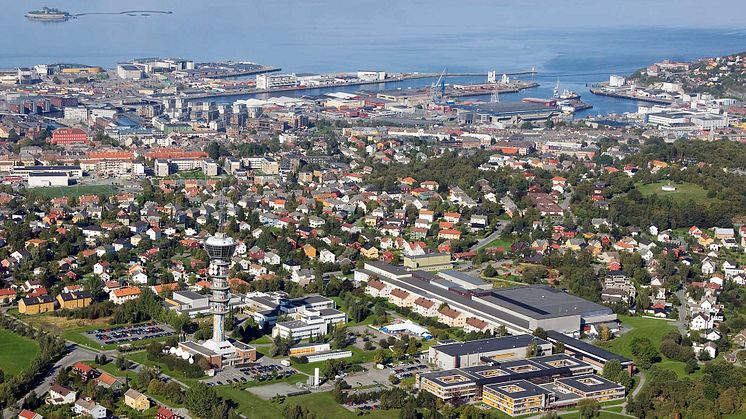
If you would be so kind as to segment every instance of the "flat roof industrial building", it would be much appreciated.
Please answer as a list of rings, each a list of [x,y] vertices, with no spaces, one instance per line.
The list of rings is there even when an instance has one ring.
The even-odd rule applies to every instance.
[[[533,343],[537,345],[537,355],[552,354],[552,344],[546,340],[526,334],[508,336],[432,346],[428,353],[428,362],[444,369],[469,367],[492,362],[502,362],[526,358],[527,352],[527,347]]]
[[[610,308],[598,304],[544,285],[538,285],[490,290],[478,289],[467,289],[457,283],[429,273],[420,271],[411,271],[382,262],[366,262],[363,268],[355,270],[355,280],[365,282],[371,279],[376,279],[384,283],[388,291],[398,288],[416,296],[426,298],[440,304],[445,304],[469,317],[476,317],[494,327],[505,326],[510,333],[517,334],[529,332],[539,328],[578,335],[585,324],[612,323],[617,321],[617,317]],[[381,295],[388,294],[384,291]]]

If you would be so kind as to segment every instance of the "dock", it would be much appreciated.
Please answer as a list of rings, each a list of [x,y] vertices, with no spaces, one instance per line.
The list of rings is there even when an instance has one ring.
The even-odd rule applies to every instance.
[[[662,104],[669,105],[673,103],[673,101],[664,99],[648,97],[640,97],[632,95],[613,92],[610,92],[602,89],[592,88],[589,91],[593,94],[603,96],[632,100],[651,103],[658,104]]]
[[[403,73],[385,80],[367,81],[359,80],[359,81],[317,86],[303,86],[279,88],[267,89],[245,88],[221,92],[215,92],[197,93],[184,96],[183,99],[187,101],[191,101],[223,97],[239,96],[272,93],[300,91],[319,89],[330,89],[351,86],[357,86],[400,82],[410,80],[439,78],[440,74],[436,73]],[[498,89],[498,93],[514,93],[527,88],[537,87],[539,84],[535,82],[523,82],[528,85],[517,88]],[[486,77],[488,73],[450,73],[448,77]],[[489,94],[493,92],[495,88],[478,92],[469,92],[455,95],[456,97]],[[523,71],[525,72],[504,73],[510,75],[519,75],[536,74],[536,71]],[[204,77],[218,79],[232,77],[236,76],[215,75],[211,77]],[[277,70],[259,70],[254,74],[279,71],[279,67]]]

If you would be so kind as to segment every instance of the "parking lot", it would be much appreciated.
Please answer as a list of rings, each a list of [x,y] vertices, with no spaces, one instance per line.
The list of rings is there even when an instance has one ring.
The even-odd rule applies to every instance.
[[[258,364],[252,364],[244,366],[230,366],[223,369],[214,376],[203,381],[209,386],[237,384],[255,380],[262,381],[267,381],[276,378],[288,377],[298,372],[294,369],[275,364],[264,365]]]
[[[174,330],[169,326],[161,323],[151,322],[151,323],[132,326],[122,326],[105,329],[97,329],[86,332],[86,336],[98,343],[103,345],[108,344],[123,344],[141,340],[155,338],[171,336],[175,334]]]

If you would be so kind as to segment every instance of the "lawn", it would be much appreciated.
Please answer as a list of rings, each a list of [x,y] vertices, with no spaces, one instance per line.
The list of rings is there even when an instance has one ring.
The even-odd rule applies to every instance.
[[[511,241],[505,240],[498,238],[488,243],[484,248],[502,247],[504,251],[509,252],[511,247],[512,243]]]
[[[274,403],[260,398],[240,388],[229,386],[219,386],[214,388],[221,397],[233,400],[238,404],[237,411],[250,419],[272,419],[283,416],[283,411],[286,405],[302,405],[315,413],[318,418],[356,418],[356,414],[346,409],[337,403],[330,392],[314,393],[286,398],[283,404]],[[387,411],[374,411],[364,416],[368,418],[385,418],[398,417],[398,410],[389,410]]]
[[[43,187],[30,189],[32,194],[36,194],[46,198],[54,198],[63,196],[76,198],[82,195],[97,195],[110,196],[117,193],[116,187],[109,185],[77,185],[75,186]]]
[[[671,183],[671,186],[675,187],[676,191],[663,191],[661,187],[668,185],[667,181],[648,184],[639,184],[635,187],[645,196],[656,194],[660,197],[670,197],[679,201],[684,201],[705,199],[707,196],[707,192],[705,189],[698,185],[690,183]]]
[[[348,358],[342,358],[348,365],[372,362],[374,351],[368,351],[351,345],[345,349],[352,351],[352,356]],[[317,367],[321,369],[326,361],[320,361],[316,362],[303,364],[293,364],[292,366],[298,370],[309,375],[312,375]]]
[[[656,348],[660,345],[663,337],[676,329],[673,323],[660,319],[624,316],[620,315],[619,317],[623,327],[626,331],[619,336],[604,345],[607,349],[631,359],[633,358],[630,348],[630,342],[636,337],[644,337],[649,339]]]
[[[676,330],[674,323],[661,319],[642,317],[618,316],[625,330],[625,332],[602,346],[611,351],[632,359],[634,358],[630,349],[630,342],[636,337],[642,337],[647,338],[651,341],[655,348],[659,347],[663,337],[669,333]],[[694,377],[702,372],[696,372],[691,375],[685,373],[685,363],[673,360],[663,357],[662,361],[656,365],[659,367],[672,370],[680,377]]]
[[[0,369],[8,376],[12,376],[17,374],[29,366],[30,362],[39,353],[39,346],[31,339],[18,335],[11,331],[0,328]]]
[[[158,367],[162,373],[178,380],[187,385],[192,385],[198,381],[197,379],[185,377],[181,372],[172,370],[162,363],[154,361],[148,360],[146,351],[127,353],[124,357],[139,364]]]

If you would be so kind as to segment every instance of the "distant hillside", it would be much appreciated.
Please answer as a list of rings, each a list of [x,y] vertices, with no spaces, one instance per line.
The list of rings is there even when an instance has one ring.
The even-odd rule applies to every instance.
[[[746,101],[746,52],[721,57],[707,58],[685,63],[665,61],[653,64],[646,68],[639,70],[629,78],[638,83],[649,85],[666,82],[680,83],[686,92],[709,93],[719,97],[731,97]]]

